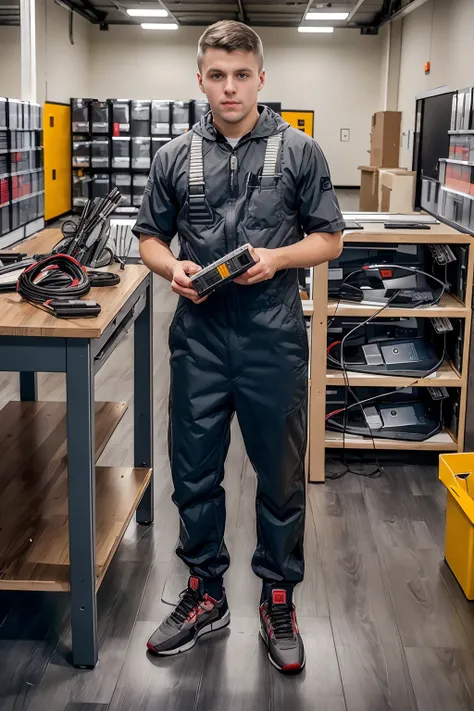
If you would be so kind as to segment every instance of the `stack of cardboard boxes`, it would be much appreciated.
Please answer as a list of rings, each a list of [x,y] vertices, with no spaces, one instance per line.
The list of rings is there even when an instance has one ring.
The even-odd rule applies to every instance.
[[[358,166],[361,173],[360,212],[375,212],[379,211],[396,213],[413,211],[413,204],[415,180],[415,173],[399,167],[400,138],[401,132],[401,113],[392,111],[374,113],[372,121],[370,157],[370,166]]]

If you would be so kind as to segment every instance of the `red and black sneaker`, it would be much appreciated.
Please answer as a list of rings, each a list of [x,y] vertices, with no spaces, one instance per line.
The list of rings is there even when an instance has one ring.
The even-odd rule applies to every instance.
[[[292,590],[281,589],[274,587],[271,591],[270,597],[260,605],[261,635],[268,648],[268,657],[273,666],[283,673],[296,674],[303,670],[305,663],[305,654],[303,642],[298,629],[295,607],[292,602]]]
[[[203,580],[193,575],[189,579],[188,587],[182,594],[179,602],[171,613],[165,619],[149,640],[147,644],[148,650],[155,655],[168,656],[179,654],[192,648],[199,637],[227,626],[231,620],[225,593],[219,602],[214,599],[204,591]]]

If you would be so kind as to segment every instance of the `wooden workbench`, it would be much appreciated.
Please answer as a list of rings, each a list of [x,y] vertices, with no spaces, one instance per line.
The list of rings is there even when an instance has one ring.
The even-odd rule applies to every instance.
[[[92,289],[89,297],[101,303],[102,311],[97,318],[61,320],[25,302],[15,293],[0,294],[0,370],[20,372],[20,402],[9,402],[0,414],[0,590],[70,591],[74,665],[93,668],[98,659],[96,594],[119,543],[135,511],[138,523],[150,524],[153,520],[152,327],[152,285],[150,272],[142,265],[127,265],[118,286]],[[94,403],[94,377],[134,323],[134,468],[95,467],[96,462],[126,411],[126,403]],[[37,401],[36,372],[65,372],[67,403]],[[17,248],[31,255],[48,253],[61,237],[59,230],[47,230]]]
[[[401,387],[409,385],[420,387],[436,385],[460,389],[459,427],[457,437],[446,429],[424,442],[416,442],[375,439],[375,449],[390,450],[462,451],[464,446],[464,430],[466,411],[474,261],[474,253],[471,236],[457,231],[443,224],[433,224],[429,230],[384,229],[382,223],[364,223],[362,230],[346,231],[344,235],[344,244],[363,243],[386,244],[464,244],[469,246],[469,253],[465,301],[461,302],[453,295],[446,293],[438,305],[431,307],[407,308],[389,307],[380,314],[384,317],[418,317],[425,318],[436,316],[465,319],[462,374],[458,372],[447,360],[439,370],[428,377],[419,379],[382,375],[372,375],[348,372],[349,385],[353,386],[376,387]],[[308,459],[309,482],[323,482],[325,478],[325,454],[327,448],[374,450],[374,442],[369,438],[345,435],[344,441],[341,433],[326,431],[325,425],[326,407],[326,386],[344,385],[343,372],[327,367],[327,317],[340,316],[368,317],[379,311],[380,307],[345,301],[328,300],[328,263],[312,269],[312,300],[303,302],[304,313],[312,318],[311,341],[310,382],[309,453]]]

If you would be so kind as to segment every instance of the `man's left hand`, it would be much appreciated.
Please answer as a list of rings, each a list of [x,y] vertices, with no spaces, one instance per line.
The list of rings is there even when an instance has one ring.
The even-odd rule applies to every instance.
[[[249,250],[256,264],[246,272],[233,280],[238,284],[243,285],[252,285],[263,281],[272,279],[277,270],[281,268],[280,260],[278,256],[278,250],[262,248],[254,248],[249,245]]]

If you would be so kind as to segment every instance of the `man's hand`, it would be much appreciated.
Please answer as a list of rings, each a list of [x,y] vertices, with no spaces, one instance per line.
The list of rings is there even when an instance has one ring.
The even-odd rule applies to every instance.
[[[172,269],[172,278],[171,285],[172,291],[181,296],[188,298],[196,304],[204,302],[208,297],[208,295],[200,299],[196,290],[191,285],[191,281],[188,275],[193,275],[202,270],[200,267],[191,261],[184,260],[176,262]]]
[[[249,245],[249,250],[253,258],[257,263],[246,272],[233,280],[238,284],[243,285],[252,285],[263,281],[272,279],[277,270],[281,268],[279,255],[277,250],[262,248],[254,248]]]

